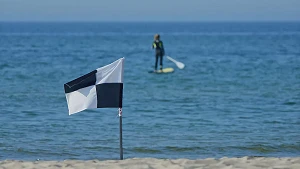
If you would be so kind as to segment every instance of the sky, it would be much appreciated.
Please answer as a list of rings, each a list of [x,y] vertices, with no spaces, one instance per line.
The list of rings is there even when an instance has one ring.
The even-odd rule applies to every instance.
[[[0,21],[89,21],[174,21],[202,21],[206,22],[215,21],[300,21],[300,0],[0,0]]]

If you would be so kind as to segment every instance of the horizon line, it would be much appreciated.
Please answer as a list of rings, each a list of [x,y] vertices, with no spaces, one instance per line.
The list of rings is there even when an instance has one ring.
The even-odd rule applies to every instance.
[[[258,21],[252,20],[223,20],[203,21],[199,20],[191,21],[179,21],[181,20],[175,21],[168,20],[164,21],[162,21],[156,20],[158,21],[153,20],[145,21],[138,21],[140,20],[134,21],[127,20],[121,21],[123,20],[118,21],[100,20],[91,21],[85,20],[87,21],[81,20],[48,20],[50,21],[44,20],[14,20],[6,21],[8,20],[0,20],[0,23],[277,23],[296,22],[300,22],[300,20],[256,20]]]

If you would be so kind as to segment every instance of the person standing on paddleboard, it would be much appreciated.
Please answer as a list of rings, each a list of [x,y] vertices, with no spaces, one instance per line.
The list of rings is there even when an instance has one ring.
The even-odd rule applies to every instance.
[[[158,60],[160,60],[160,69],[162,72],[163,66],[163,57],[165,54],[163,43],[160,39],[160,35],[159,34],[155,34],[154,38],[154,42],[152,44],[152,49],[155,49],[155,69],[154,71],[158,70],[157,69]]]

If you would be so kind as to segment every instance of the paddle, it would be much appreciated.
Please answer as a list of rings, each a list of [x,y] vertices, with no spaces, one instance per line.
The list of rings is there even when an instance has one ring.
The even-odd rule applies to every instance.
[[[182,69],[186,66],[184,64],[178,61],[177,61],[169,56],[166,56],[167,58],[168,59],[176,64],[176,66],[180,69]]]

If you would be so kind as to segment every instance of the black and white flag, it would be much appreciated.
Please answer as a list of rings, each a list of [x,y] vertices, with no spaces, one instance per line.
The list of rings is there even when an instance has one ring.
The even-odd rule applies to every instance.
[[[124,58],[120,58],[120,59],[110,64],[103,67],[97,69],[89,73],[69,82],[64,84],[64,88],[68,105],[69,115],[82,111],[86,109],[99,108],[122,108],[123,86],[123,73],[124,71],[123,66]]]

